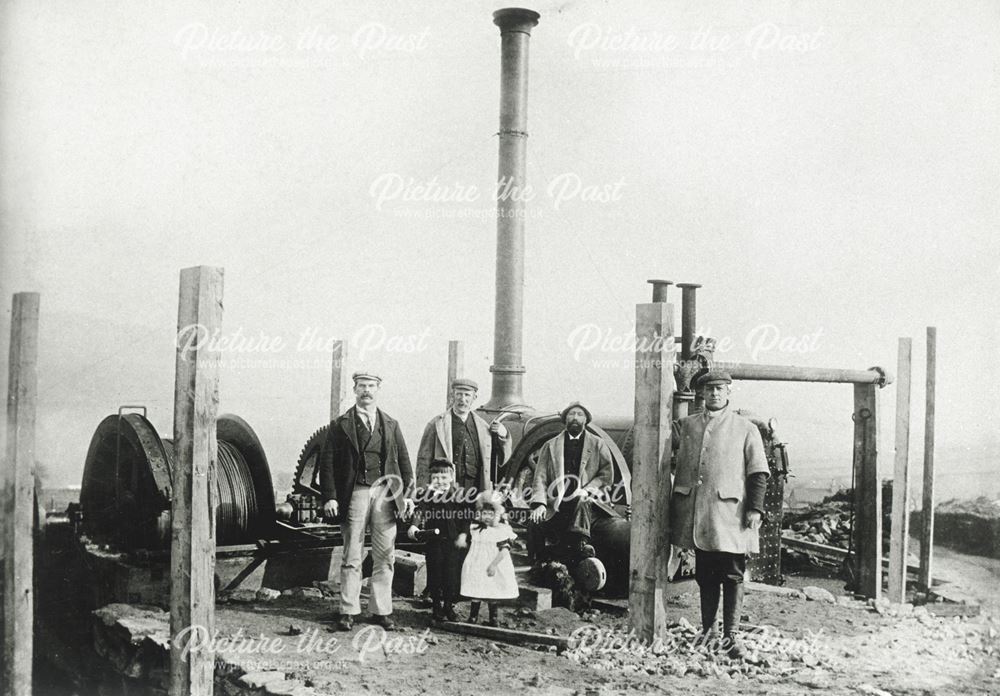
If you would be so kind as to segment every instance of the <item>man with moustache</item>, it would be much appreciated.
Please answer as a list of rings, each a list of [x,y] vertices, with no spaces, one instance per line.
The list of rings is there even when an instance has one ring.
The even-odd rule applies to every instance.
[[[746,554],[759,552],[759,528],[762,522],[764,497],[769,470],[761,436],[756,425],[730,407],[729,400],[732,378],[724,370],[712,369],[700,376],[697,385],[705,404],[705,411],[680,420],[680,440],[670,509],[671,523],[671,541],[675,546],[695,549],[695,573],[700,592],[703,640],[713,637],[721,590],[723,606],[724,646],[733,659],[744,659],[745,652],[736,635],[743,601],[743,580],[746,567]]]
[[[462,377],[452,380],[452,403],[449,409],[435,417],[425,427],[418,450],[416,474],[417,485],[424,489],[429,483],[429,465],[435,460],[446,460],[454,465],[454,485],[465,501],[473,500],[479,492],[492,489],[490,469],[493,452],[493,436],[498,437],[500,446],[499,465],[503,465],[510,456],[512,449],[512,439],[506,428],[497,420],[489,424],[471,409],[478,395],[478,384],[470,379]]]
[[[360,371],[353,374],[355,404],[330,424],[320,456],[320,487],[324,499],[323,512],[326,517],[339,519],[344,543],[341,570],[341,611],[337,626],[341,630],[351,630],[355,616],[359,616],[365,529],[369,526],[373,561],[369,607],[374,622],[386,630],[393,630],[391,591],[394,569],[394,547],[398,517],[406,518],[413,513],[414,505],[411,495],[413,476],[409,455],[397,421],[375,406],[382,379],[374,372]]]
[[[535,468],[532,488],[530,521],[537,525],[543,525],[545,534],[559,539],[567,551],[576,556],[593,557],[596,552],[590,543],[591,517],[591,499],[600,496],[602,488],[613,484],[613,466],[610,448],[601,438],[585,429],[592,419],[590,411],[579,402],[572,402],[560,413],[565,429],[543,445]]]

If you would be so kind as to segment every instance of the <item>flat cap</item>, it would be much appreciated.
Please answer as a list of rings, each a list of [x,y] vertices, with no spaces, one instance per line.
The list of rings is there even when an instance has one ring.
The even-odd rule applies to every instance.
[[[452,380],[451,387],[454,388],[468,388],[478,392],[479,388],[477,382],[469,378],[462,377],[458,377]]]
[[[579,408],[584,412],[586,419],[586,423],[590,423],[592,419],[592,415],[590,411],[578,401],[574,401],[561,411],[560,414],[561,419],[565,422],[569,411],[574,408]]]
[[[721,369],[710,369],[699,376],[697,380],[697,386],[700,387],[710,384],[722,383],[731,384],[733,381],[729,373]]]
[[[368,380],[373,380],[379,383],[382,381],[382,377],[374,372],[367,370],[361,370],[353,373],[352,378],[355,383],[359,380],[363,379]]]

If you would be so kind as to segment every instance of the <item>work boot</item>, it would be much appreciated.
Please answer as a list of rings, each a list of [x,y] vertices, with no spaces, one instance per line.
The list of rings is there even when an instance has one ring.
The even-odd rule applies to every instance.
[[[336,625],[337,630],[342,631],[348,631],[352,630],[353,626],[353,616],[346,614],[342,614],[339,618]]]
[[[372,615],[372,623],[379,626],[386,631],[391,631],[395,630],[395,623],[391,616],[392,615]]]
[[[701,630],[694,639],[693,644],[696,649],[703,648],[710,652],[714,652],[718,648],[719,638],[717,631],[714,626]]]
[[[746,659],[746,651],[736,633],[731,633],[724,636],[722,643],[722,648],[726,650],[726,654],[732,659],[741,661]]]
[[[571,539],[567,542],[566,547],[569,554],[579,560],[587,558],[592,558],[596,556],[596,552],[588,537],[574,534]]]
[[[702,630],[703,634],[714,633],[715,628],[721,589],[719,584],[708,584],[700,586],[700,601]]]
[[[457,622],[459,620],[453,604],[451,603],[446,603],[443,608],[441,612],[441,619],[445,621],[453,622]]]
[[[740,622],[744,591],[744,587],[742,583],[725,582],[722,587],[723,591],[723,623],[724,635],[727,636],[734,634],[738,629]]]

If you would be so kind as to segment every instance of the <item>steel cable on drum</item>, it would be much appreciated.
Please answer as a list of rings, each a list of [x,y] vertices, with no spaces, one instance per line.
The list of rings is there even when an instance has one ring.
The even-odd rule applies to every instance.
[[[221,544],[231,540],[246,538],[251,527],[258,519],[258,505],[249,467],[242,454],[233,444],[219,440],[218,446],[217,487],[218,491],[217,524],[217,538]]]

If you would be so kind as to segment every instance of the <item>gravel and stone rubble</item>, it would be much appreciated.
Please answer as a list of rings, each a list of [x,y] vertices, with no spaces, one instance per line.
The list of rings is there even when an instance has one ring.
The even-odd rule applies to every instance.
[[[867,604],[855,600],[850,603],[859,609],[896,619],[895,624],[876,633],[863,632],[858,636],[827,635],[822,629],[799,636],[773,626],[744,626],[739,635],[748,654],[745,661],[730,660],[717,644],[701,640],[701,631],[684,618],[669,623],[664,637],[646,645],[630,632],[587,627],[577,633],[578,645],[562,654],[569,660],[599,672],[638,673],[656,675],[716,677],[724,680],[752,680],[756,683],[791,681],[813,689],[827,688],[842,675],[851,673],[853,663],[871,661],[903,667],[916,661],[943,661],[978,660],[1000,654],[1000,629],[993,619],[973,621],[956,617],[934,617],[925,608],[879,602]],[[862,693],[886,693],[876,686],[867,684]]]

